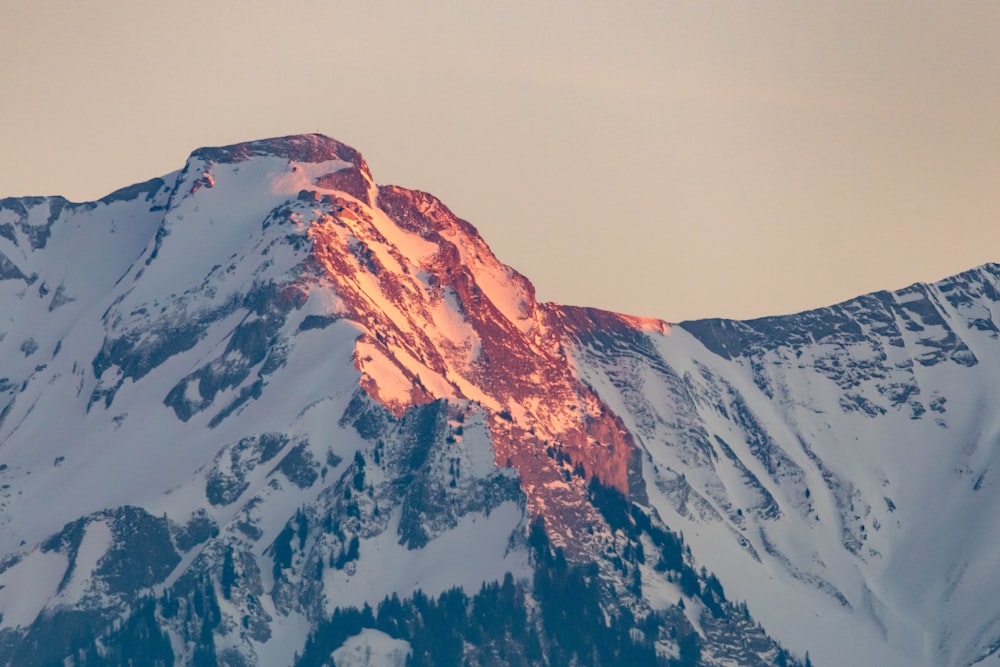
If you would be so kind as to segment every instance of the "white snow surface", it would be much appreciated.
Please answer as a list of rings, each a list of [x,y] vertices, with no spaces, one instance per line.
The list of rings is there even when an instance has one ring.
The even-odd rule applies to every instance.
[[[0,608],[3,614],[0,628],[13,628],[29,626],[56,592],[67,566],[67,559],[61,553],[35,551],[26,556],[23,560],[0,574]]]
[[[363,541],[361,546],[365,556],[352,571],[325,571],[324,588],[329,611],[335,607],[362,606],[367,603],[375,607],[379,601],[395,592],[403,599],[419,589],[431,596],[436,596],[455,586],[460,586],[468,592],[477,591],[483,582],[501,580],[506,572],[511,572],[517,578],[530,577],[531,570],[524,551],[510,549],[509,539],[523,519],[523,509],[512,503],[506,503],[487,516],[480,514],[465,515],[456,528],[443,535],[418,551],[408,553],[406,548],[398,543],[394,530],[388,530],[369,540]],[[399,518],[394,516],[390,525],[395,525]]]
[[[348,638],[342,646],[333,652],[332,657],[335,664],[339,667],[404,667],[407,658],[412,651],[407,641],[395,639],[378,630],[366,628],[361,633]]]

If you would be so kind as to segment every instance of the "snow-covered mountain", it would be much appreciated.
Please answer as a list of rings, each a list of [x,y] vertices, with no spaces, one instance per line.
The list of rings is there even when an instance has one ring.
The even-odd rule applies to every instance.
[[[674,325],[602,311],[536,302],[531,282],[496,259],[477,231],[429,194],[376,184],[359,152],[329,138],[309,134],[194,151],[182,170],[81,205],[56,197],[0,199],[0,664],[463,664],[618,664],[793,665],[809,656],[813,664],[973,665],[1000,652],[1000,604],[988,594],[1000,581],[990,563],[1000,544],[1000,515],[990,502],[1000,420],[998,318],[1000,267],[990,265],[938,283],[866,296],[828,309],[748,322],[713,320]]]

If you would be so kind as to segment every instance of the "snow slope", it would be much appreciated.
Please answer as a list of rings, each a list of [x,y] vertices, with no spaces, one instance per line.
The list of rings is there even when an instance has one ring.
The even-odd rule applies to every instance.
[[[797,651],[809,650],[816,664],[975,665],[1000,649],[1000,603],[984,592],[1000,586],[1000,576],[990,563],[1000,547],[997,515],[990,490],[997,470],[1000,395],[994,379],[1000,369],[996,305],[1000,298],[1000,266],[988,265],[937,283],[870,295],[826,309],[750,322],[714,321],[683,323],[666,335],[603,338],[600,330],[581,334],[577,362],[584,377],[623,419],[644,448],[643,470],[650,499],[670,525],[682,530],[700,559],[738,598],[746,599],[764,626]]]

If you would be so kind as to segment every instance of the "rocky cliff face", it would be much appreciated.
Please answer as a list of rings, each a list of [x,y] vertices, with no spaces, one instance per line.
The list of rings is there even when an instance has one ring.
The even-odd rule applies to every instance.
[[[992,370],[996,362],[998,270],[989,266],[936,285],[878,294],[820,311],[750,322],[710,321],[672,325],[602,311],[537,303],[530,281],[497,260],[476,230],[428,194],[376,184],[358,151],[326,137],[310,134],[195,151],[180,171],[81,205],[56,198],[6,199],[0,208],[0,664],[316,664],[377,654],[437,665],[463,659],[482,664],[796,664],[753,620],[817,664],[967,664],[996,650],[995,611],[973,593],[994,576],[984,566],[995,516],[986,503],[994,445]]]

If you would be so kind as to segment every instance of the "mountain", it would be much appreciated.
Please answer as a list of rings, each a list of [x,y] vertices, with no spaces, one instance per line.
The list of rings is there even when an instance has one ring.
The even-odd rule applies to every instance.
[[[428,194],[375,183],[359,152],[325,136],[303,135],[194,151],[182,170],[83,204],[52,197],[0,199],[0,664],[364,665],[371,664],[974,665],[1000,652],[1000,605],[981,593],[1000,583],[990,563],[1000,544],[990,471],[998,448],[998,319],[1000,267],[992,264],[934,284],[874,294],[822,310],[745,322],[713,320],[672,324],[592,309],[537,302],[531,282],[498,260],[474,228]]]

